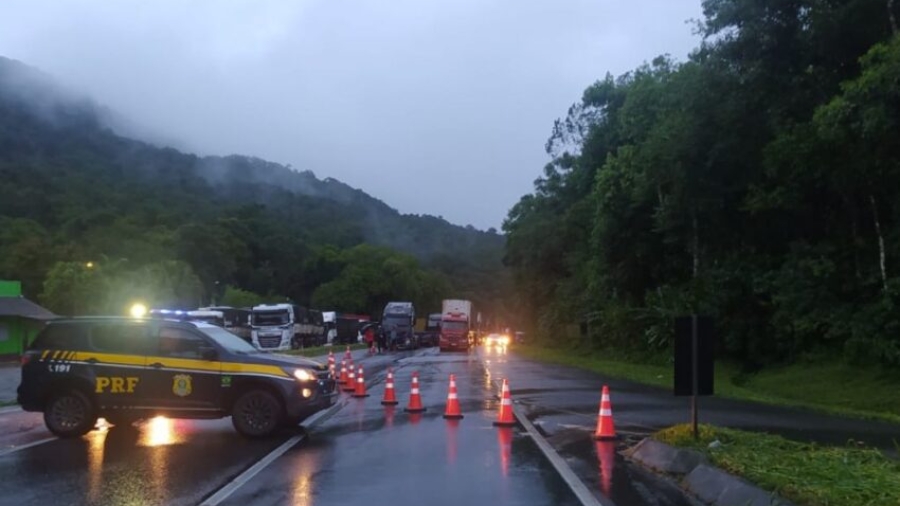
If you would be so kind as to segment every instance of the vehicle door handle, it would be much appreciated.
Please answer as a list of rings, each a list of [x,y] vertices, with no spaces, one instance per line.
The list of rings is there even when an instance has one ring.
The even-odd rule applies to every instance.
[[[163,364],[159,362],[157,362],[150,364],[150,366],[156,369],[159,369],[163,367]]]
[[[97,364],[99,361],[95,358],[91,357],[86,360],[87,363],[91,365]]]

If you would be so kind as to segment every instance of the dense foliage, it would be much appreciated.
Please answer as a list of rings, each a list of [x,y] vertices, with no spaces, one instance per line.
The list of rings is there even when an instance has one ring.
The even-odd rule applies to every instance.
[[[257,159],[237,156],[203,158],[129,139],[110,130],[111,113],[84,99],[72,96],[45,76],[17,62],[0,58],[0,278],[22,280],[25,294],[61,314],[105,313],[120,314],[135,299],[157,306],[195,307],[212,302],[241,305],[289,300],[327,310],[377,314],[388,299],[413,299],[422,312],[439,311],[441,297],[465,297],[473,299],[486,314],[504,312],[500,298],[507,276],[501,263],[504,238],[495,232],[451,225],[440,217],[402,215],[385,204],[334,179],[319,180],[314,174]]]
[[[618,78],[609,76],[587,88],[583,96],[556,125],[546,148],[553,158],[529,194],[512,209],[503,227],[508,235],[506,262],[513,267],[521,308],[543,336],[560,341],[585,340],[594,346],[642,351],[664,350],[672,343],[672,317],[697,311],[717,317],[721,352],[753,368],[772,361],[792,361],[809,354],[844,353],[855,359],[900,365],[900,314],[897,310],[900,271],[900,38],[894,32],[899,8],[883,0],[704,0],[705,20],[698,25],[704,40],[685,63],[662,56]]]

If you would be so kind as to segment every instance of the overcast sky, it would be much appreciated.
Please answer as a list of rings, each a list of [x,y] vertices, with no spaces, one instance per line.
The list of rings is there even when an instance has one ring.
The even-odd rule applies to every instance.
[[[587,86],[610,71],[617,76],[664,52],[682,61],[699,42],[687,20],[701,18],[700,0],[349,0],[147,1],[1,0],[0,5],[0,54],[36,66],[185,150],[203,154],[246,154],[314,171],[319,178],[334,177],[371,194],[404,213],[439,215],[456,224],[499,228],[510,207],[533,188],[532,183],[549,159],[543,149],[555,118],[561,117]]]

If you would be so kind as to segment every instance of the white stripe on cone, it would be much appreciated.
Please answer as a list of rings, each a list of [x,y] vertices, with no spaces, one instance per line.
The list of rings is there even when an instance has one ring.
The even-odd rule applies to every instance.
[[[611,410],[607,408],[608,409],[601,409],[599,414],[600,414],[601,417],[607,417],[612,416]]]

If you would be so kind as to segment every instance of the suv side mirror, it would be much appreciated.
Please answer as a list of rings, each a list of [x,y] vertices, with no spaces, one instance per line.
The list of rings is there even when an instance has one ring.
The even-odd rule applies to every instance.
[[[209,346],[205,346],[200,348],[200,353],[201,357],[205,360],[213,361],[218,358],[218,354],[217,350],[213,347]]]

